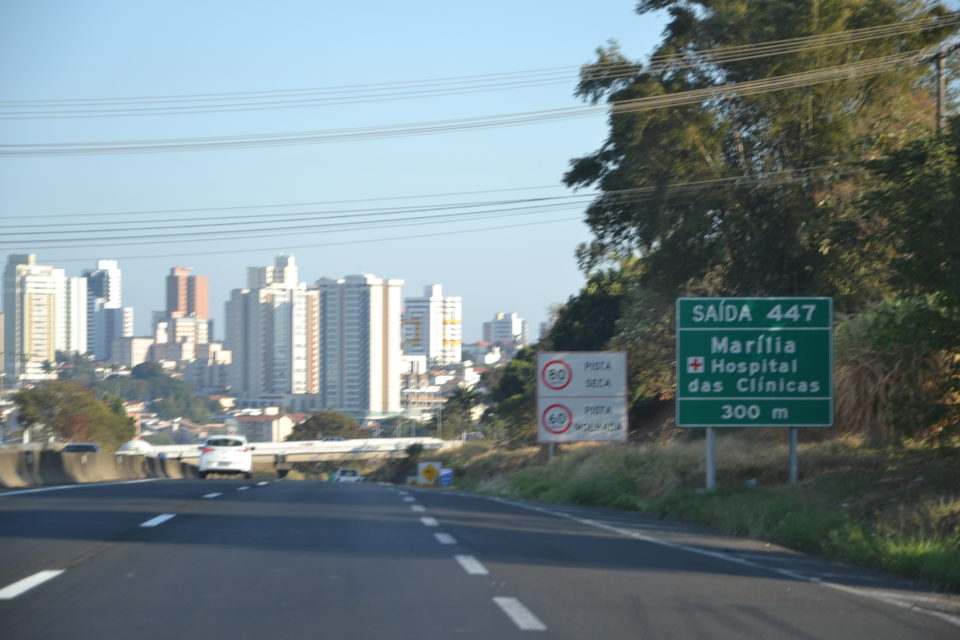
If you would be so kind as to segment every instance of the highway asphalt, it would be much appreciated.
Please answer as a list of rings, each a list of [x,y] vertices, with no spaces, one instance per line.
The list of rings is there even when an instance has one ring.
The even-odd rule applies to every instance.
[[[758,542],[714,534],[628,512],[524,503],[462,493],[381,485],[217,479],[139,481],[0,493],[0,636],[7,638],[164,638],[313,638],[419,640],[458,638],[729,638],[960,639],[960,600],[871,573],[791,552]]]

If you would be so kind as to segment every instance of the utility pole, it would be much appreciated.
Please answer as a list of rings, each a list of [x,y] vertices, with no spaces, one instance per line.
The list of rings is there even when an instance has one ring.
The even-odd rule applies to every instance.
[[[935,53],[922,59],[921,62],[931,62],[935,64],[936,68],[936,132],[939,134],[946,125],[945,102],[946,94],[945,61],[948,56],[960,49],[960,41]]]

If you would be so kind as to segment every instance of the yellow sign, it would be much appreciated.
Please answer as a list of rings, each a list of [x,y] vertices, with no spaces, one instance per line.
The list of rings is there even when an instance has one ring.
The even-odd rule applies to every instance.
[[[418,481],[428,485],[436,484],[439,478],[440,472],[440,463],[433,462],[419,463],[418,475],[419,475]]]

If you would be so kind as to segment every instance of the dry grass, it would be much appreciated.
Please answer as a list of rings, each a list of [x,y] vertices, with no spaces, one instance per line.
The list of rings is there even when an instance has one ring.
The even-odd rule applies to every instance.
[[[788,485],[788,445],[783,431],[747,430],[718,436],[718,480],[721,490],[711,494],[700,493],[705,478],[704,441],[694,434],[665,444],[602,444],[564,445],[555,459],[548,462],[542,448],[534,447],[510,451],[489,444],[447,454],[458,467],[457,481],[460,486],[492,494],[554,502],[649,511],[783,544],[789,547],[888,570],[913,578],[960,590],[960,485],[956,472],[960,458],[960,442],[936,450],[916,442],[894,449],[869,447],[864,433],[800,443],[799,450],[801,484]]]

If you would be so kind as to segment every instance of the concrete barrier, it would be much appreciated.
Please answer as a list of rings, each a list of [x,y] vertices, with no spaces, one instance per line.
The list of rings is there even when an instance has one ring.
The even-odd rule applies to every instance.
[[[19,472],[19,454],[15,451],[0,451],[0,486],[5,487],[22,487],[28,485]]]
[[[63,452],[37,449],[0,451],[0,487],[6,488],[129,480],[145,478],[198,478],[195,464],[180,460],[168,460],[140,455],[117,455],[104,453]]]

